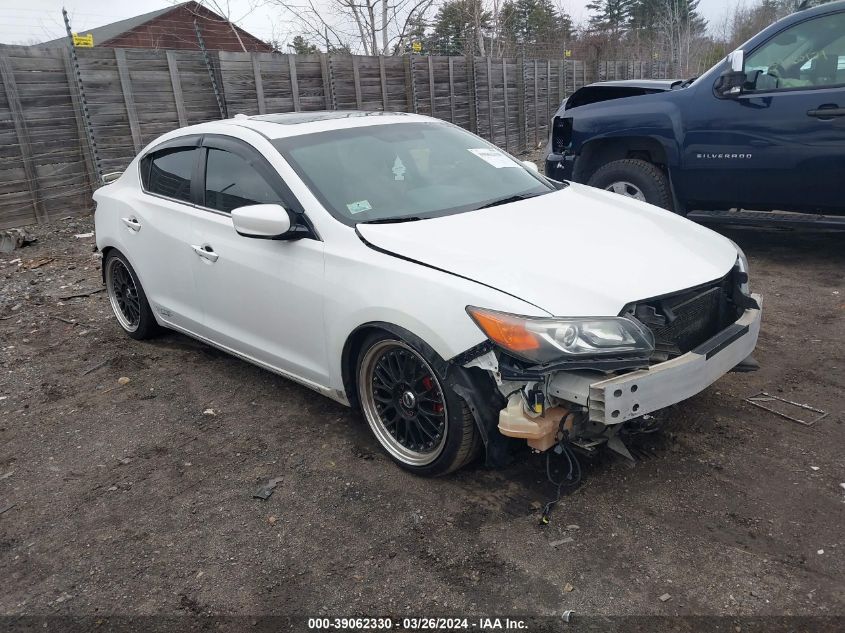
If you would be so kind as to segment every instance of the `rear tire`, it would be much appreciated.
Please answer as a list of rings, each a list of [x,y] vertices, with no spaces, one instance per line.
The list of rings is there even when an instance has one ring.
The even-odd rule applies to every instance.
[[[118,250],[111,250],[107,255],[103,263],[106,288],[111,306],[119,325],[129,337],[138,340],[151,338],[159,333],[160,329],[153,314],[143,289],[133,268],[126,258]]]
[[[654,164],[640,159],[624,159],[614,161],[600,167],[590,178],[587,184],[594,187],[607,190],[638,199],[671,211],[675,209],[668,179],[664,172]]]
[[[363,342],[357,363],[356,382],[362,412],[378,442],[391,459],[404,469],[421,476],[440,476],[455,471],[473,460],[479,453],[481,444],[473,416],[463,400],[449,388],[445,377],[436,368],[445,365],[431,348],[418,349],[394,334],[376,331]]]

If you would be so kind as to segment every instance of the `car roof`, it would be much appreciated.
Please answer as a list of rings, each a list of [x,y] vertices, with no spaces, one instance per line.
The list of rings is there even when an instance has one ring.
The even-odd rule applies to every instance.
[[[415,122],[431,122],[440,120],[424,116],[401,112],[365,111],[351,110],[347,111],[318,111],[266,114],[251,116],[237,115],[233,118],[217,122],[252,129],[271,139],[275,139],[319,132],[368,126]],[[201,126],[192,126],[191,133],[202,132]]]

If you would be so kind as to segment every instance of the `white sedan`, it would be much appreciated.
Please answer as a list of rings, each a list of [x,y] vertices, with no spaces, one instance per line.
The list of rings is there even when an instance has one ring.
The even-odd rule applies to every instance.
[[[761,298],[749,293],[746,258],[733,242],[679,216],[644,203],[580,185],[552,181],[478,137],[448,123],[417,115],[355,112],[318,112],[244,117],[183,128],[164,135],[146,147],[117,180],[96,190],[96,234],[108,295],[118,323],[134,339],[151,338],[161,326],[182,332],[307,386],[345,405],[360,407],[377,441],[397,464],[420,475],[439,475],[455,470],[483,452],[489,465],[503,463],[522,440],[538,451],[576,446],[588,451],[603,443],[625,453],[617,432],[651,412],[694,395],[734,368],[751,369],[761,316]]]

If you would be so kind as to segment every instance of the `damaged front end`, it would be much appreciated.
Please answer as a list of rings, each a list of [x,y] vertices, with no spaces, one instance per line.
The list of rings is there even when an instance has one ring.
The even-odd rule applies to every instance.
[[[623,426],[642,425],[642,417],[697,394],[730,370],[750,370],[756,365],[750,355],[756,344],[760,324],[761,298],[748,293],[746,266],[741,256],[733,270],[720,280],[668,295],[637,301],[626,306],[617,317],[577,319],[527,318],[471,307],[467,310],[491,342],[468,352],[459,359],[462,367],[486,371],[497,386],[498,418],[495,425],[502,436],[523,439],[536,451],[545,451],[564,440],[588,452],[603,444],[630,458],[618,435]]]

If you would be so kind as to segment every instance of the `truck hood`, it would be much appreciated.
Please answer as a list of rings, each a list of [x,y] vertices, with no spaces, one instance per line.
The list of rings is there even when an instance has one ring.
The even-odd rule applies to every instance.
[[[626,80],[599,82],[587,85],[577,90],[564,101],[555,115],[560,115],[566,110],[597,102],[669,91],[676,85],[680,84],[679,80],[652,80],[643,79],[639,80]]]
[[[519,298],[554,316],[615,316],[630,302],[672,293],[721,278],[733,268],[738,254],[730,240],[675,214],[632,199],[572,183],[565,189],[527,200],[445,217],[395,224],[357,225],[356,229],[364,242],[378,250],[473,280]]]

